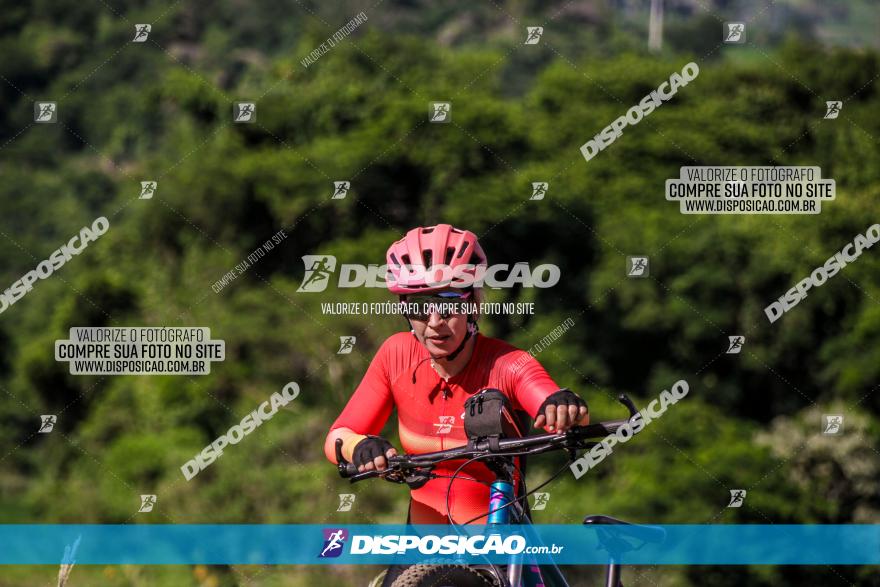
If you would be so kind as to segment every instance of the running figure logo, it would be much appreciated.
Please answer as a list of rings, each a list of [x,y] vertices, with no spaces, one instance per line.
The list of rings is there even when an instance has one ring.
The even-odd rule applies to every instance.
[[[533,190],[530,200],[542,200],[546,194],[549,187],[549,182],[532,182],[532,186]]]
[[[337,512],[351,511],[353,505],[356,498],[356,494],[339,494],[339,505],[337,509]]]
[[[142,502],[138,512],[144,512],[142,513],[152,512],[153,508],[156,503],[156,495],[140,495]]]
[[[627,273],[628,277],[648,277],[649,268],[648,257],[636,256],[627,257]]]
[[[55,123],[57,120],[57,104],[54,102],[35,102],[34,107],[34,120],[38,123]]]
[[[539,42],[543,32],[543,27],[527,27],[527,37],[524,44],[536,44]]]
[[[331,199],[343,199],[345,198],[350,187],[350,181],[334,181],[334,192]]]
[[[57,418],[55,415],[41,415],[41,425],[37,433],[50,433],[54,428]]]
[[[448,123],[451,119],[451,102],[432,102],[431,105],[430,116],[430,122],[435,123]]]
[[[336,257],[329,255],[304,255],[302,258],[305,269],[305,274],[302,283],[296,292],[307,292],[311,293],[324,291],[329,283],[329,276],[332,275],[336,267]]]
[[[138,199],[152,199],[153,196],[157,188],[157,181],[141,181],[141,191]]]
[[[726,35],[724,39],[725,43],[745,43],[745,23],[736,23],[732,22],[730,23],[725,23],[726,29]]]
[[[335,558],[342,554],[344,544],[348,537],[348,531],[344,529],[323,529],[324,539],[323,548],[318,558]]]
[[[824,116],[824,119],[836,119],[841,111],[843,105],[842,101],[826,101],[826,106],[827,110]]]
[[[727,507],[730,508],[737,508],[741,507],[744,502],[747,492],[746,490],[738,489],[730,489],[730,501]]]
[[[151,24],[135,24],[136,33],[132,41],[141,43],[146,41],[151,30]]]
[[[843,415],[837,414],[825,414],[823,417],[823,422],[822,435],[840,435],[843,431],[843,422],[844,418]]]
[[[255,103],[251,102],[235,102],[234,107],[234,123],[251,123],[255,122],[256,118]]]
[[[533,494],[535,498],[534,503],[531,509],[535,511],[540,510],[544,510],[549,500],[549,493],[544,493],[538,492]]]
[[[726,352],[728,354],[739,354],[741,351],[746,337],[739,335],[735,336],[729,336],[729,346]]]
[[[340,336],[340,347],[337,354],[350,354],[352,351],[356,342],[356,336]]]
[[[442,434],[446,434],[450,433],[455,422],[455,416],[438,416],[439,422],[432,425],[437,428],[436,432],[438,435]]]

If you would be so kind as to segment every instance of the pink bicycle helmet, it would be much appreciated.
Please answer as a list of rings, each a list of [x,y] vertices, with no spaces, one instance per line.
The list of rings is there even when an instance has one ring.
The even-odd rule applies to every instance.
[[[396,294],[408,294],[434,291],[445,288],[446,284],[437,286],[441,278],[441,270],[431,271],[436,265],[445,265],[453,269],[463,265],[472,266],[458,272],[477,277],[477,267],[486,268],[487,260],[475,234],[469,231],[458,229],[448,224],[439,224],[435,226],[413,228],[403,238],[391,244],[386,254],[388,269],[386,280],[389,291]]]

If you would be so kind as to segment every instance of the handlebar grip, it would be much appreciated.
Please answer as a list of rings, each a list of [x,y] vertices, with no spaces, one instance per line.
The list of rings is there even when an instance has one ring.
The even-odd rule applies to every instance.
[[[344,478],[349,478],[354,476],[358,474],[357,466],[355,464],[348,462],[338,464],[338,468],[340,476]]]
[[[335,451],[338,471],[341,477],[346,478],[350,478],[358,473],[357,468],[354,464],[345,459],[342,453],[343,440],[341,438],[337,438],[335,442]]]

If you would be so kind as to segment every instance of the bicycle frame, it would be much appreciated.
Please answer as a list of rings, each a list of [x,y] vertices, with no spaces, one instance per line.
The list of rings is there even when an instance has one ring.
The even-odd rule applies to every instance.
[[[511,513],[511,507],[505,507],[501,509],[505,504],[513,501],[515,496],[512,484],[506,481],[496,479],[490,486],[489,507],[489,515],[487,521],[487,526],[505,525],[510,523]],[[502,583],[502,587],[521,587],[523,566],[521,557],[517,555],[511,555],[507,567],[506,576],[496,571],[496,576]],[[567,586],[567,582],[562,584]]]
[[[514,500],[515,496],[512,484],[508,481],[496,476],[496,480],[491,484],[489,497],[487,526],[507,525],[511,523],[511,507],[502,507],[506,504]],[[507,568],[507,573],[503,574],[492,564],[496,578],[501,581],[502,587],[533,587],[529,585],[523,585],[523,564],[521,555],[511,555]],[[562,587],[570,586],[557,566],[551,563],[550,565],[540,565],[541,580],[552,577],[553,584]],[[606,587],[619,587],[621,567],[612,556],[606,568]],[[520,523],[531,523],[528,517],[523,514],[520,518]]]
[[[497,479],[490,485],[489,506],[489,515],[487,521],[487,526],[505,525],[510,523],[510,507],[501,507],[514,500],[514,492],[512,483]],[[498,573],[500,579],[505,587],[520,587],[522,572],[522,565],[518,557],[512,555],[508,565],[506,577]]]

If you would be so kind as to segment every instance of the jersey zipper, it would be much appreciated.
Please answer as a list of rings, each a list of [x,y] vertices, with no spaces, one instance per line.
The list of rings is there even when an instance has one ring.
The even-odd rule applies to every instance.
[[[442,410],[442,415],[444,419],[448,416],[447,412],[448,404],[447,402],[448,396],[451,392],[447,381],[441,377]],[[441,450],[446,450],[445,441],[446,434],[442,434],[440,439],[441,441]]]

